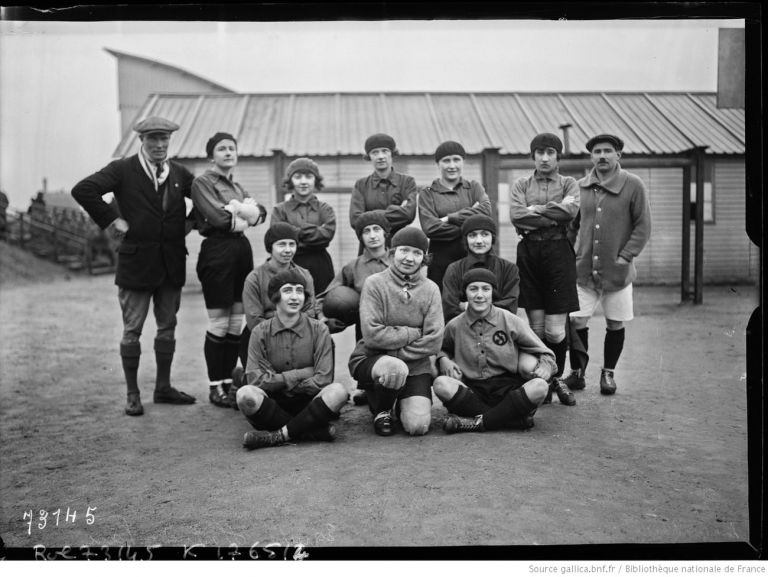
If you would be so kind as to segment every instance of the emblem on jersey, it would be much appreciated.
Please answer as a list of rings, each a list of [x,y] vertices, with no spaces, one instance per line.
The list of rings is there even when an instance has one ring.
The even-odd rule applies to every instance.
[[[500,346],[505,344],[509,341],[509,337],[502,331],[497,331],[492,335],[492,340],[495,344]]]

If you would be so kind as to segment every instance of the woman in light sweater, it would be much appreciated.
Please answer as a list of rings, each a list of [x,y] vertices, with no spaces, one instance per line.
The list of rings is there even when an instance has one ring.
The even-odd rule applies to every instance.
[[[362,290],[360,302],[360,317],[362,336],[350,358],[349,365],[350,374],[358,381],[358,387],[367,391],[375,432],[385,437],[394,434],[394,422],[398,414],[404,430],[411,435],[422,435],[428,432],[431,415],[431,387],[434,371],[433,357],[440,351],[444,326],[440,292],[436,284],[427,278],[424,270],[429,242],[425,234],[417,227],[407,227],[397,232],[392,239],[390,267],[367,278]]]

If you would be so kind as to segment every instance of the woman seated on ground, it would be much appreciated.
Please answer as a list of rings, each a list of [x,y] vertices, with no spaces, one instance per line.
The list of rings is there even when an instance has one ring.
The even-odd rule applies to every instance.
[[[362,334],[349,360],[349,370],[359,387],[367,391],[370,410],[374,416],[373,422],[375,433],[384,436],[395,434],[393,422],[398,414],[404,430],[411,435],[425,435],[428,431],[431,418],[431,385],[434,368],[432,358],[439,350],[444,326],[439,289],[423,272],[429,241],[424,233],[416,227],[407,227],[397,232],[392,238],[391,265],[386,270],[368,277],[363,286],[360,302],[360,318]]]
[[[534,426],[533,414],[544,401],[549,389],[548,381],[557,369],[554,356],[523,319],[492,304],[492,295],[497,286],[497,279],[491,271],[476,267],[465,273],[462,282],[467,309],[446,326],[440,354],[437,360],[440,374],[433,383],[435,393],[450,413],[444,423],[444,430],[449,433],[464,432],[478,432],[501,429],[528,429]]]
[[[302,311],[305,301],[306,279],[298,270],[289,270],[279,273],[269,281],[268,294],[275,307],[275,315],[256,326],[250,340],[246,377],[246,384],[237,391],[237,403],[240,410],[256,430],[245,433],[242,445],[249,450],[308,440],[331,441],[335,440],[335,427],[329,422],[337,417],[349,397],[344,386],[333,381],[333,346],[329,331],[324,323],[310,317]]]

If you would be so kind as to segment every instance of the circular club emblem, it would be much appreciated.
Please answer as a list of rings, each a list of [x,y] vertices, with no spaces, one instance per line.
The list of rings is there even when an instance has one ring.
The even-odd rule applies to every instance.
[[[492,335],[492,340],[495,344],[500,346],[505,344],[509,341],[509,337],[502,331],[497,331]]]

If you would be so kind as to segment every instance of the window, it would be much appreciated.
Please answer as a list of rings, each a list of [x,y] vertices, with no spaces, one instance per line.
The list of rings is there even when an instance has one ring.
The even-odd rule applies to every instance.
[[[712,181],[712,164],[709,162],[705,162],[703,168],[703,212],[703,222],[706,224],[714,224],[715,220],[714,197]],[[696,184],[696,166],[691,168],[691,182],[690,186],[691,192],[691,219],[695,221],[697,197]]]
[[[710,182],[703,182],[703,222],[707,224],[712,224],[715,222],[714,215],[714,209],[712,183]],[[691,186],[691,218],[694,219],[695,217],[697,198],[696,184],[692,181]]]

